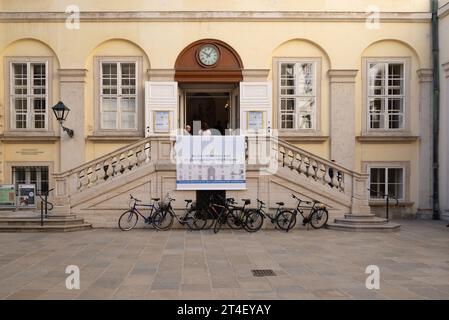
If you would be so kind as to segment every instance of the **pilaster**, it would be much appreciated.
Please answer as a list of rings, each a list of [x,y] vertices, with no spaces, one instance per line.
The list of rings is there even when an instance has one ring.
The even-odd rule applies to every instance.
[[[86,69],[58,69],[60,88],[60,100],[71,110],[65,122],[64,121],[64,126],[73,130],[75,135],[71,138],[64,132],[59,133],[61,137],[60,144],[61,142],[60,150],[61,154],[60,159],[60,171],[66,171],[85,162],[85,136],[84,132],[85,114],[85,101],[84,97]]]
[[[328,74],[330,81],[330,121],[331,143],[331,159],[337,163],[351,170],[354,170],[355,160],[355,80],[358,70],[346,69],[340,69],[336,70],[329,70]]]
[[[431,213],[432,209],[432,140],[433,127],[432,122],[432,93],[433,69],[419,69],[417,73],[419,80],[419,103],[420,135],[419,162],[419,202],[418,211],[421,213]]]

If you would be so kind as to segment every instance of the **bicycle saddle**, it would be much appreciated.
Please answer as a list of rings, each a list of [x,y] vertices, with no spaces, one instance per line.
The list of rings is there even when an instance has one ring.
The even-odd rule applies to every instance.
[[[257,198],[257,202],[262,203],[260,204],[265,204],[262,200],[258,199]]]
[[[158,201],[161,199],[159,198],[151,198],[151,200]]]
[[[251,200],[249,199],[242,199],[243,202],[244,200],[245,205],[247,205],[251,203]]]
[[[187,203],[191,203],[193,201],[189,199],[186,200],[183,200]]]
[[[275,203],[281,206],[285,205],[284,204],[284,202],[277,202]]]

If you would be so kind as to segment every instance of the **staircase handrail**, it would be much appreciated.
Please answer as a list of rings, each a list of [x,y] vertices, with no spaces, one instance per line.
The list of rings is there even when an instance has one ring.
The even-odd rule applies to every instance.
[[[160,137],[148,137],[140,139],[138,141],[115,150],[107,154],[94,159],[66,171],[58,173],[55,173],[52,175],[62,178],[70,175],[74,173],[90,167],[96,163],[104,161],[108,159],[127,152],[134,148],[147,143],[155,139],[160,139]],[[163,137],[166,139],[168,137]]]

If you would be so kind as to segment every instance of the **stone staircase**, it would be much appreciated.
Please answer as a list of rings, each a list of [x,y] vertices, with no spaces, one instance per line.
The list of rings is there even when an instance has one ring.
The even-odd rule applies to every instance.
[[[72,214],[66,214],[62,215],[58,214],[48,214],[46,218],[44,218],[42,227],[41,224],[41,220],[40,213],[31,211],[21,212],[0,212],[0,232],[68,232],[84,230],[88,230],[92,228],[92,225],[84,222],[84,219],[80,219]]]
[[[368,200],[368,175],[348,169],[275,137],[269,136],[246,136],[246,168],[247,190],[235,191],[227,191],[227,196],[237,198],[264,199],[270,209],[275,210],[277,201],[282,201],[291,206],[297,205],[291,201],[291,193],[300,195],[303,200],[316,200],[326,205],[331,215],[328,221],[337,220],[329,224],[329,229],[353,231],[395,231],[400,227],[372,215]],[[153,197],[163,198],[168,192],[176,199],[196,199],[195,191],[176,191],[176,166],[174,162],[174,138],[167,136],[150,136],[64,172],[54,174],[55,182],[54,201],[56,212],[75,214],[90,223],[95,227],[107,227],[116,228],[117,220],[122,212],[128,209],[129,195],[132,194],[143,200]],[[173,208],[181,213],[184,208],[183,201],[176,201]]]
[[[401,230],[399,224],[389,222],[387,219],[377,217],[373,214],[365,214],[361,215],[353,214],[345,214],[345,218],[336,218],[334,221],[327,224],[327,229],[346,231],[353,231],[376,232],[393,232]]]

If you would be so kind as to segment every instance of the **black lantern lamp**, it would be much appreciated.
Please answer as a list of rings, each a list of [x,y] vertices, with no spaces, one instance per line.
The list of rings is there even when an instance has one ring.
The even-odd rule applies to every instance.
[[[64,131],[72,138],[74,134],[74,131],[70,129],[63,126],[63,123],[66,119],[70,110],[67,106],[65,106],[63,102],[59,101],[56,105],[52,107],[53,111],[63,130]]]

